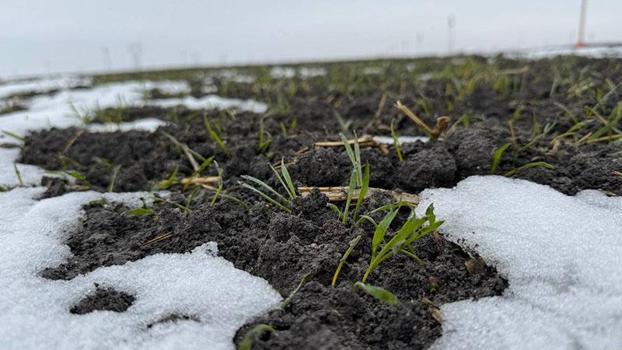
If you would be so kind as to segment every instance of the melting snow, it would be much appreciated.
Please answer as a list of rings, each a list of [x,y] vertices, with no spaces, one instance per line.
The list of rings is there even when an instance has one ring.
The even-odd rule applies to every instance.
[[[429,141],[429,137],[423,136],[398,136],[398,144],[413,143],[419,141],[424,142],[424,143]],[[374,136],[373,139],[375,141],[382,144],[388,144],[392,145],[394,142],[393,138],[389,136]]]
[[[504,296],[448,304],[442,307],[444,315],[443,336],[434,346],[441,349],[622,349],[622,198],[608,198],[596,191],[584,191],[573,197],[564,195],[548,187],[525,181],[492,176],[467,178],[454,189],[436,189],[423,191],[420,210],[424,210],[430,202],[434,203],[438,217],[446,221],[442,229],[448,238],[471,247],[496,266],[500,273],[508,277],[510,285]]]
[[[46,92],[55,89],[70,89],[78,86],[91,85],[91,79],[72,76],[63,76],[63,77],[39,79],[12,81],[0,85],[0,99],[4,98],[12,94],[29,92],[33,91],[38,92]]]
[[[251,100],[243,100],[231,98],[225,98],[215,95],[208,95],[200,98],[195,98],[191,96],[187,96],[183,98],[163,99],[153,100],[149,101],[149,105],[156,105],[164,107],[171,107],[179,105],[183,105],[192,109],[224,109],[235,108],[256,113],[263,113],[267,110],[267,106],[263,103]]]
[[[42,192],[44,188],[18,188],[8,192],[0,193],[0,282],[0,340],[4,349],[233,349],[232,338],[236,330],[252,317],[276,305],[281,298],[266,281],[234,268],[231,263],[214,255],[215,243],[203,245],[186,254],[158,254],[119,266],[103,267],[69,281],[50,281],[37,276],[43,268],[60,264],[70,253],[68,247],[61,243],[67,231],[78,224],[81,205],[102,196],[96,192],[74,193],[39,201],[32,199]],[[95,290],[94,283],[135,295],[136,301],[126,312],[97,311],[86,315],[69,314],[69,309],[81,299]],[[149,324],[176,313],[197,317],[201,322],[186,321],[160,324],[148,329]],[[149,195],[145,193],[105,195],[106,199],[127,202],[136,205],[139,197]]]

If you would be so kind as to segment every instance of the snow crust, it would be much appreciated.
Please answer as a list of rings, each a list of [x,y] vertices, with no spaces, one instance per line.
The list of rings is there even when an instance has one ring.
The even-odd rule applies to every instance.
[[[267,109],[267,105],[263,103],[252,100],[243,100],[232,98],[226,98],[215,95],[207,95],[200,98],[196,98],[191,96],[187,96],[182,98],[162,99],[153,100],[149,101],[149,105],[155,105],[165,107],[171,107],[179,105],[183,105],[192,109],[198,109],[202,108],[207,109],[225,109],[234,108],[246,111],[250,111],[256,113],[264,113]]]
[[[0,194],[0,295],[0,337],[1,349],[233,349],[232,338],[236,330],[252,317],[276,305],[282,298],[266,281],[234,268],[231,263],[215,255],[216,243],[206,244],[186,254],[159,254],[119,266],[104,267],[69,281],[52,281],[41,278],[38,274],[43,268],[60,264],[70,255],[69,248],[61,243],[66,232],[78,224],[81,205],[102,196],[96,192],[74,193],[39,201],[32,199],[43,192],[44,188],[18,188]],[[134,295],[137,299],[126,312],[97,311],[84,315],[73,315],[68,310],[81,299],[95,290],[95,283]],[[145,193],[105,195],[108,200],[122,201],[137,205],[139,197],[149,195]],[[173,314],[181,314],[191,316],[200,320],[159,323],[149,329],[149,325]]]
[[[567,48],[554,48],[552,49],[548,48],[532,50],[525,52],[509,53],[508,56],[512,57],[536,59],[552,57],[563,55],[572,55],[598,58],[617,57],[622,57],[622,47],[587,47],[578,49],[570,47]]]
[[[398,136],[398,142],[399,144],[412,143],[419,141],[424,142],[424,143],[429,141],[429,137],[423,136]],[[387,144],[391,145],[394,144],[394,139],[390,136],[374,136],[373,139],[375,141],[382,144]]]
[[[421,194],[422,202],[418,210],[423,212],[429,203],[434,203],[438,217],[446,221],[441,230],[449,239],[474,249],[489,263],[495,264],[501,274],[507,276],[510,286],[503,296],[447,304],[442,307],[444,317],[443,336],[435,345],[434,349],[622,349],[622,197],[609,198],[597,191],[584,191],[575,196],[566,196],[549,187],[525,181],[493,176],[475,176],[462,181],[453,189],[438,189],[426,190]]]
[[[60,77],[24,80],[10,81],[0,85],[0,99],[6,98],[8,96],[13,94],[33,91],[38,92],[46,92],[55,89],[70,89],[78,86],[91,85],[91,79],[82,77],[72,76],[62,76]]]

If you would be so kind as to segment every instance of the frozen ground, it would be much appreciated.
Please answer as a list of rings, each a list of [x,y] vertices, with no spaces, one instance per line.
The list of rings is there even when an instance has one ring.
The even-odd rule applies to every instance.
[[[509,279],[510,285],[504,296],[449,304],[442,307],[445,321],[443,336],[435,347],[439,349],[622,349],[622,198],[609,198],[596,191],[584,191],[573,197],[564,195],[548,187],[525,181],[493,176],[467,178],[454,189],[425,190],[422,194],[422,209],[432,202],[440,219],[446,220],[442,230],[450,240],[471,247]]]

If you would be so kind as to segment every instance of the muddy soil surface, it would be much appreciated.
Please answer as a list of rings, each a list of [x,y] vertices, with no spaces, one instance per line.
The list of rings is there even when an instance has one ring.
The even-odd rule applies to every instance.
[[[423,135],[423,131],[392,106],[399,99],[431,126],[438,116],[450,115],[454,122],[438,141],[403,144],[399,150],[390,145],[386,154],[377,147],[362,149],[362,162],[371,165],[371,187],[415,193],[428,188],[453,186],[468,176],[490,174],[494,151],[508,147],[500,157],[495,173],[547,184],[569,196],[585,189],[597,189],[611,195],[622,195],[622,150],[615,138],[622,119],[621,92],[615,87],[622,76],[622,60],[576,58],[524,61],[497,58],[494,64],[478,56],[458,61],[442,60],[420,69],[420,75],[406,79],[403,67],[387,65],[384,74],[353,74],[348,67],[330,68],[327,77],[254,83],[216,83],[221,96],[259,99],[271,105],[266,114],[144,107],[101,110],[95,120],[121,122],[155,117],[169,122],[155,133],[139,132],[92,133],[77,128],[44,130],[27,136],[19,161],[68,174],[65,179],[45,179],[47,197],[84,189],[123,192],[166,188],[171,193],[158,198],[148,216],[136,216],[120,204],[98,202],[87,205],[81,227],[66,240],[73,256],[64,264],[41,271],[44,278],[68,280],[102,266],[121,264],[157,253],[182,253],[211,240],[218,243],[219,254],[239,268],[269,281],[289,303],[261,316],[237,332],[236,343],[256,324],[265,323],[276,329],[255,339],[254,349],[400,349],[427,348],[442,334],[438,307],[443,303],[502,294],[508,283],[494,269],[440,235],[427,236],[414,246],[423,265],[401,254],[385,262],[368,282],[389,289],[401,302],[396,306],[387,305],[351,287],[353,282],[361,279],[369,261],[373,226],[368,222],[344,225],[327,206],[327,198],[316,191],[310,197],[294,199],[291,214],[269,205],[239,184],[242,175],[250,175],[280,189],[269,165],[284,160],[297,186],[347,186],[353,168],[344,148],[314,148],[317,141],[339,140],[338,133],[356,129],[358,134],[390,135],[392,123],[398,135]],[[180,186],[183,177],[218,175],[221,170],[226,197],[215,197],[212,189]],[[346,262],[336,287],[330,287],[333,274],[350,241],[359,234],[363,237]],[[364,201],[364,213],[391,202],[388,198],[376,196]],[[214,163],[197,174],[190,159],[200,162],[213,156]],[[389,232],[394,232],[409,214],[403,209]],[[189,315],[172,315],[174,321],[192,319]]]

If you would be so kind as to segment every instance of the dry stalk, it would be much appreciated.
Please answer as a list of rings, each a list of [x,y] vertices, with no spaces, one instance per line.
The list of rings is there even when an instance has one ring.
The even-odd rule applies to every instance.
[[[330,187],[308,187],[302,186],[297,188],[303,197],[310,195],[313,190],[317,188],[322,194],[326,195],[330,202],[334,202],[345,201],[347,198],[347,194],[349,187],[340,186]],[[375,194],[382,194],[390,196],[397,201],[406,203],[409,205],[414,207],[418,205],[419,201],[419,197],[414,194],[400,192],[376,188],[369,188],[365,197],[367,198]],[[358,199],[359,191],[355,190],[352,197],[352,201]]]
[[[433,140],[437,139],[447,128],[450,124],[451,118],[447,116],[442,116],[437,118],[435,127],[433,128],[429,127],[426,123],[411,110],[399,101],[397,101],[395,105],[398,111],[399,111],[406,115],[410,119],[429,136]]]
[[[347,144],[353,145],[358,142],[360,148],[378,148],[383,155],[389,155],[389,150],[387,146],[374,140],[372,136],[366,135],[356,139],[349,139]],[[344,147],[344,143],[341,141],[320,141],[314,143],[314,148],[323,148],[340,147]]]

